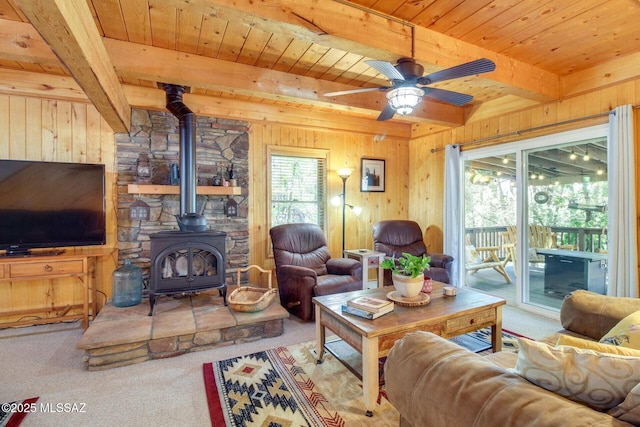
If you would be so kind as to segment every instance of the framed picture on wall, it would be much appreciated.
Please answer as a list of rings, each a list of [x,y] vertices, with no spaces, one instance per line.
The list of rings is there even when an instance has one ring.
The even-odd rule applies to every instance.
[[[385,192],[385,160],[381,159],[375,159],[361,158],[361,192]]]

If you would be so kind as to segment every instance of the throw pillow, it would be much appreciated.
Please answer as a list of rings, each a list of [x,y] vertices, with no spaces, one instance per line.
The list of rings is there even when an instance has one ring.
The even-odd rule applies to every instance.
[[[519,338],[519,352],[515,372],[534,384],[560,395],[598,410],[607,410],[621,403],[632,389],[640,382],[640,358],[600,353],[593,351],[564,346],[555,348],[546,344],[526,339]]]
[[[636,425],[640,425],[640,383],[637,386],[633,388],[622,403],[608,411],[608,414],[621,420]]]
[[[640,357],[640,350],[633,349],[614,345],[601,343],[577,337],[562,334],[558,339],[557,344],[558,346],[562,345],[576,347],[578,348],[596,351],[602,353],[607,353],[628,356]]]
[[[640,350],[640,311],[636,311],[623,319],[599,340],[602,343],[610,344]]]

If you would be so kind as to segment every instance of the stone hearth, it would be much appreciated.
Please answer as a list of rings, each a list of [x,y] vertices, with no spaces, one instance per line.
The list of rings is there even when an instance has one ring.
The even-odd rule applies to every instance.
[[[209,290],[194,296],[187,296],[178,298],[162,296],[158,298],[154,310],[154,316],[148,316],[149,304],[147,299],[137,306],[122,308],[115,307],[110,303],[103,308],[79,341],[77,347],[85,351],[84,363],[87,370],[101,370],[138,363],[150,360],[177,356],[190,352],[283,335],[283,319],[289,316],[288,312],[275,301],[265,310],[254,313],[237,312],[224,305],[218,290]],[[230,286],[229,293],[234,289]]]

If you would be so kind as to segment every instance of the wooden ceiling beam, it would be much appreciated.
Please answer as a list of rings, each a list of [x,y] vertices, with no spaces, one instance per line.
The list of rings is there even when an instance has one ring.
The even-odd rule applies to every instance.
[[[26,63],[36,63],[45,66],[61,66],[60,60],[54,53],[49,46],[31,24],[18,21],[13,21],[5,19],[0,19],[0,57],[4,60],[11,60]]]
[[[257,123],[273,123],[289,124],[294,123],[298,126],[326,131],[344,131],[369,135],[385,135],[390,138],[409,140],[411,133],[411,125],[395,122],[378,122],[372,119],[360,118],[336,114],[331,112],[310,111],[267,104],[258,104],[250,102],[184,93],[184,103],[197,115],[217,117],[227,117]],[[124,88],[131,106],[138,108],[162,111],[166,111],[166,96],[164,90],[125,85]]]
[[[505,94],[510,94],[540,102],[555,100],[561,97],[559,76],[542,69],[426,28],[416,26],[355,5],[350,5],[340,1],[318,0],[271,0],[266,4],[256,5],[255,0],[156,0],[156,3],[201,13],[207,11],[223,19],[241,22],[264,31],[279,33],[301,38],[326,46],[393,63],[400,57],[413,57],[419,62],[440,68],[445,68],[483,57],[493,60],[497,66],[495,71],[484,76],[487,86],[492,86]]]
[[[565,97],[581,94],[593,91],[599,88],[622,83],[626,81],[638,79],[638,70],[640,67],[640,53],[635,53],[622,57],[618,57],[604,64],[598,65],[584,70],[578,71],[562,77],[562,92]]]
[[[80,87],[73,78],[66,76],[61,76],[39,73],[17,70],[6,69],[0,68],[0,93],[70,101],[77,102],[89,102],[88,98]]]
[[[331,98],[323,97],[323,93],[352,89],[354,87],[338,83],[206,57],[165,49],[108,39],[103,39],[117,73],[124,78],[148,80],[163,83],[170,83],[249,96],[253,96],[274,101],[292,102],[303,105],[329,107],[341,111],[357,113],[376,117],[386,104],[386,97],[379,92],[364,93],[351,97],[347,96]],[[462,125],[464,121],[464,109],[460,107],[431,101],[425,98],[412,115],[406,117],[407,121],[427,120],[435,124],[452,127]]]
[[[15,0],[30,22],[59,58],[114,132],[128,132],[130,128],[130,109],[123,90],[119,82],[94,21],[86,0]]]
[[[373,119],[355,117],[326,112],[311,111],[292,107],[286,107],[200,95],[184,94],[185,102],[197,115],[224,117],[256,123],[264,122],[290,124],[321,130],[344,131],[369,135],[387,135],[387,137],[408,140],[411,135],[411,124],[396,122],[379,122]],[[4,94],[63,100],[77,102],[90,102],[80,87],[71,77],[4,69],[0,68],[0,93]],[[122,86],[129,105],[136,108],[166,111],[166,95],[163,90],[129,85]]]
[[[352,86],[296,75],[164,49],[113,40],[104,38],[103,42],[110,56],[110,60],[118,75],[130,78],[165,82],[214,90],[219,90],[277,101],[282,101],[313,106],[317,105],[341,111],[354,113],[375,118],[383,108],[386,98],[379,92],[361,94],[355,97],[326,98],[321,93],[352,89]],[[0,19],[0,56],[23,62],[61,66],[60,61],[53,52],[30,24]],[[409,123],[427,120],[431,125],[447,127],[458,126],[464,124],[464,108],[424,99],[413,115],[402,118]]]

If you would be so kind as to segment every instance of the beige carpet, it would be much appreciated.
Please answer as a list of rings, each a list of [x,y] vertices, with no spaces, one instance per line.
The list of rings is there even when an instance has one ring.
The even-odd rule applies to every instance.
[[[279,337],[187,354],[179,357],[154,361],[103,371],[89,372],[84,369],[82,361],[83,352],[75,348],[82,333],[79,323],[43,326],[0,330],[0,365],[2,369],[0,376],[0,398],[2,402],[38,396],[41,403],[84,403],[85,413],[32,413],[27,416],[21,427],[38,426],[155,426],[210,426],[202,376],[203,363],[282,346],[286,346],[314,339],[315,331],[313,323],[303,323],[291,318],[285,320],[285,334]],[[560,328],[560,323],[546,320],[507,307],[503,316],[503,327],[516,333],[538,339]]]

